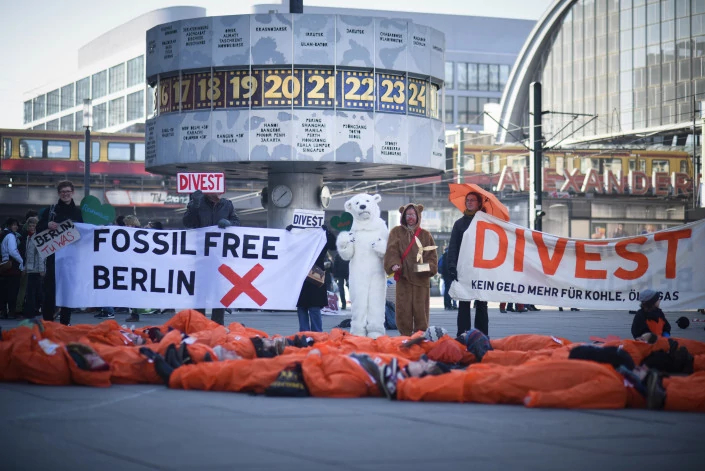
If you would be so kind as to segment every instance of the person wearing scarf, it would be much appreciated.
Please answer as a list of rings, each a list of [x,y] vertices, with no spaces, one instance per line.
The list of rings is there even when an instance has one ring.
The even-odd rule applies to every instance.
[[[386,274],[394,274],[397,281],[396,290],[396,322],[400,335],[409,336],[418,331],[424,331],[429,327],[430,307],[430,278],[437,273],[437,254],[434,240],[429,231],[420,228],[423,205],[410,203],[398,209],[401,214],[400,225],[393,228],[390,233],[383,263]],[[418,263],[429,264],[429,271],[419,272],[415,270]]]
[[[465,232],[471,223],[474,216],[477,212],[482,210],[482,203],[483,199],[481,195],[475,192],[471,192],[467,194],[465,202],[466,208],[462,217],[455,222],[451,234],[448,251],[447,262],[448,272],[452,280],[457,281],[457,264],[463,237]],[[457,335],[458,337],[471,328],[471,307],[469,301],[459,301],[457,323],[458,328]],[[476,311],[475,322],[475,328],[488,336],[488,313],[487,302],[475,300]]]

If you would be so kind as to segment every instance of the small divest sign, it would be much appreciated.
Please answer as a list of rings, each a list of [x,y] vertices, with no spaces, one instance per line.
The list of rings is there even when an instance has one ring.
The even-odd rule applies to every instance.
[[[67,246],[80,240],[81,236],[80,232],[71,220],[58,223],[58,228],[54,230],[48,229],[39,233],[34,235],[31,240],[36,246],[40,256],[43,259],[55,253],[59,250]]]
[[[221,194],[225,192],[225,182],[224,173],[177,173],[177,189],[178,193],[191,193],[198,190],[202,191],[204,193],[214,193]]]
[[[571,239],[553,236],[508,223],[479,211],[463,236],[457,265],[458,281],[452,283],[450,294],[455,299],[522,303],[621,311],[638,309],[638,293],[648,288],[661,292],[661,307],[664,311],[700,308],[705,305],[705,251],[702,244],[705,239],[705,221],[700,221],[658,232],[616,239],[596,240]]]
[[[83,224],[76,224],[81,236],[79,241],[57,253],[56,267],[57,305],[69,307],[116,306],[139,308],[159,307],[183,309],[188,308],[237,308],[291,310],[295,308],[305,277],[326,243],[325,233],[321,231],[294,231],[241,227],[233,227],[223,230],[212,227],[189,230],[152,230],[115,226],[99,227]]]
[[[325,215],[324,211],[307,210],[299,209],[294,209],[292,226],[299,228],[318,228],[322,226],[324,222]]]

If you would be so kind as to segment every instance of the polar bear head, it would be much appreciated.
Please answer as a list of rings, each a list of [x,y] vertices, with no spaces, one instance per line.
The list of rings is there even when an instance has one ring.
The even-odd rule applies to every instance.
[[[378,204],[382,197],[378,194],[373,195],[365,194],[359,194],[354,196],[345,203],[345,210],[353,216],[354,221],[365,221],[380,218],[380,209]]]

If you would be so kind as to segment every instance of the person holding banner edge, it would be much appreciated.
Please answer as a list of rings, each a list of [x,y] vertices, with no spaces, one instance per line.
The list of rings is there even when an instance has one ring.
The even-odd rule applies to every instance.
[[[205,194],[198,189],[190,195],[190,199],[183,217],[183,224],[188,228],[201,228],[216,225],[222,229],[232,226],[240,226],[240,221],[230,200],[225,198],[221,198],[219,194],[213,193]],[[210,319],[224,326],[224,320],[225,308],[214,308]],[[205,315],[205,309],[198,310]]]
[[[455,222],[452,230],[448,248],[447,265],[448,273],[452,281],[457,281],[458,277],[457,270],[457,266],[463,235],[470,225],[474,216],[477,212],[482,210],[482,196],[475,192],[470,192],[466,195],[465,202],[466,208],[462,217]],[[457,325],[458,329],[457,335],[458,337],[471,328],[471,308],[470,301],[460,301],[458,305]],[[489,322],[487,302],[475,300],[476,313],[475,320],[475,328],[487,335]]]
[[[56,230],[59,223],[69,220],[75,223],[83,223],[81,207],[76,205],[73,199],[74,190],[74,186],[72,182],[66,180],[60,181],[57,185],[57,191],[59,198],[57,203],[49,207],[44,209],[37,225],[37,233],[40,233],[47,229]],[[54,312],[56,308],[56,286],[55,263],[55,253],[46,258],[46,274],[44,280],[44,302],[42,308],[42,316],[45,321],[54,321]],[[60,316],[60,323],[66,325],[70,325],[71,309],[67,307],[61,307]]]
[[[297,312],[299,323],[299,332],[323,332],[321,309],[328,305],[327,292],[327,287],[325,283],[319,286],[307,278],[303,283],[297,303]],[[328,250],[336,250],[336,237],[324,224],[320,228],[326,232],[326,243],[313,265],[323,272],[326,255]],[[290,232],[295,226],[289,225],[285,229]]]

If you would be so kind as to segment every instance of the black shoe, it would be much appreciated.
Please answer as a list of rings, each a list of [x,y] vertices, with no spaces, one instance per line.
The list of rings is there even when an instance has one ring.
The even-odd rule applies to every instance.
[[[358,354],[354,353],[349,355],[356,360],[360,365],[374,380],[380,390],[380,392],[384,394],[383,381],[384,383],[383,370],[383,365],[381,366],[375,363],[368,355],[364,354]]]
[[[515,311],[514,307],[510,306],[508,306],[507,309],[507,311],[514,312],[515,312]]]
[[[562,309],[564,308],[560,307],[557,309],[562,312],[564,310]]]
[[[500,309],[500,312],[503,313],[507,313],[507,310],[505,309]]]
[[[662,385],[661,387],[659,374],[655,371],[649,371],[645,380],[647,392],[647,409],[663,409],[666,398],[666,393]]]
[[[572,308],[569,310],[574,311],[580,311],[580,309],[576,308]]]
[[[164,382],[167,386],[169,383],[169,379],[175,368],[168,364],[162,356],[157,353],[146,347],[139,348],[139,352],[149,360],[155,364],[155,370],[158,375]]]
[[[392,358],[389,364],[382,366],[382,380],[380,385],[383,392],[388,399],[396,399],[398,372],[399,374],[398,362],[396,358]]]

